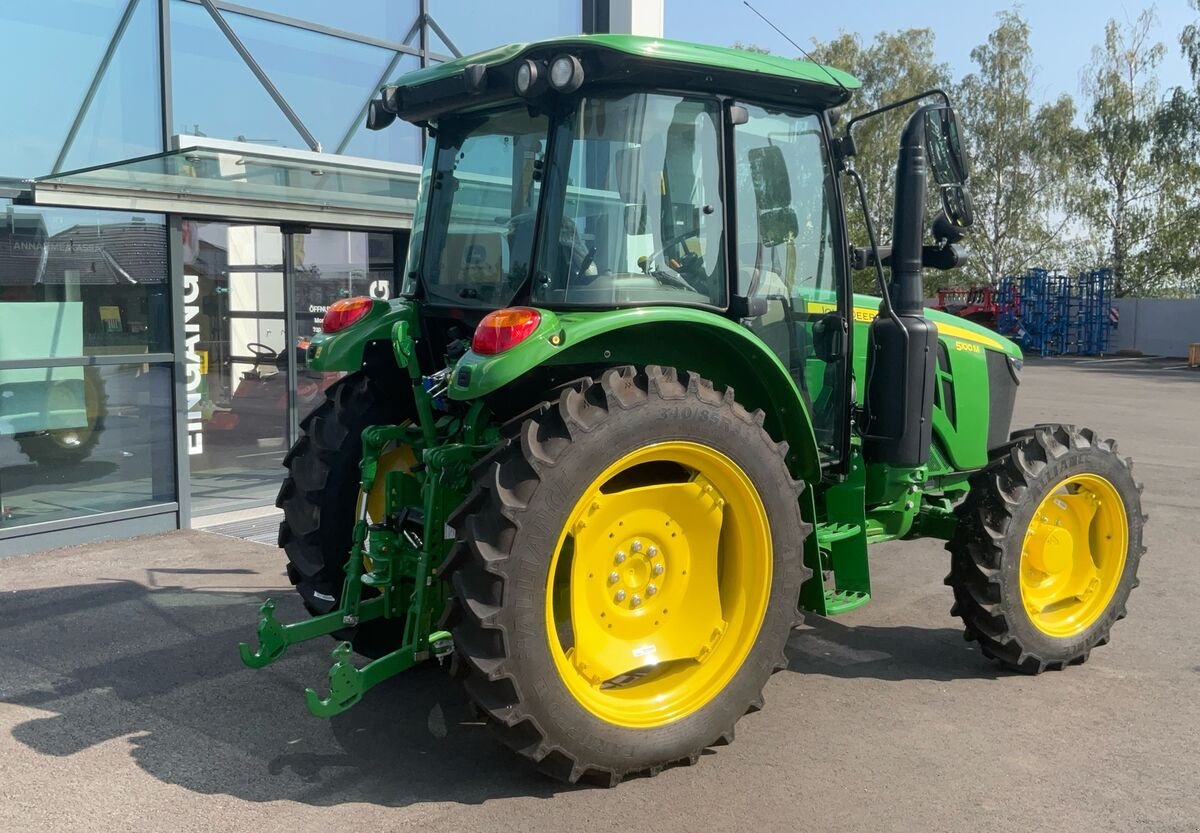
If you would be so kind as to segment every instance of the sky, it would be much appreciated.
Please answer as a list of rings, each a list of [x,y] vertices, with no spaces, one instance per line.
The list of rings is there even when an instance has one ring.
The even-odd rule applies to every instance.
[[[1080,72],[1090,61],[1093,47],[1101,43],[1107,19],[1134,20],[1147,3],[1112,0],[1045,0],[1021,5],[993,0],[959,0],[958,4],[937,0],[908,0],[904,2],[873,0],[848,4],[802,0],[751,0],[757,9],[802,46],[808,49],[813,38],[826,42],[843,31],[856,32],[869,41],[877,32],[908,28],[932,28],[936,34],[936,57],[949,65],[956,80],[974,69],[969,52],[985,40],[996,24],[996,12],[1016,6],[1029,23],[1036,66],[1034,97],[1046,102],[1066,93],[1080,99]],[[794,56],[797,50],[738,0],[665,0],[665,37],[719,45],[731,45],[735,40],[758,45],[782,55]],[[1160,0],[1155,4],[1158,20],[1155,37],[1164,43],[1168,52],[1158,69],[1161,88],[1190,84],[1190,75],[1177,40],[1184,26],[1200,17],[1184,0]]]

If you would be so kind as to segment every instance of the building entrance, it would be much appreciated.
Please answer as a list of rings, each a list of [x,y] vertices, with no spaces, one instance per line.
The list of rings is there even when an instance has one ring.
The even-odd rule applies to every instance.
[[[298,431],[299,421],[323,400],[324,389],[340,375],[308,370],[305,351],[328,306],[338,299],[362,294],[386,299],[395,293],[397,256],[402,258],[404,241],[400,232],[374,232],[184,220],[182,227],[185,357],[188,400],[187,439],[192,515],[203,515],[270,504],[282,478],[280,463]]]

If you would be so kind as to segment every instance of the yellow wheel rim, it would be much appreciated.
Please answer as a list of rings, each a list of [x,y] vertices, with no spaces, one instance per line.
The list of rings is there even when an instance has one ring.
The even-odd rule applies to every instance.
[[[417,461],[410,446],[399,445],[381,454],[379,458],[376,477],[368,496],[367,504],[368,516],[373,523],[382,523],[385,519],[388,474],[395,471],[410,471]]]
[[[99,394],[94,383],[85,375],[83,383],[84,397],[85,425],[76,427],[50,430],[48,436],[59,446],[65,449],[79,448],[87,444],[94,434],[94,427],[99,409]],[[67,383],[55,383],[51,387],[47,400],[47,408],[51,411],[68,411],[78,408],[78,395]]]
[[[386,520],[388,473],[396,471],[410,471],[417,462],[411,446],[399,445],[381,454],[379,458],[376,477],[371,489],[367,496],[367,510],[369,520],[373,523],[382,523]],[[362,560],[365,572],[370,572],[373,567],[372,560],[364,554]],[[360,488],[356,502],[356,508],[361,505],[362,492]]]
[[[701,709],[729,684],[754,645],[766,612],[772,578],[771,539],[766,511],[755,487],[739,466],[720,452],[699,444],[681,441],[655,444],[624,455],[596,477],[572,508],[550,564],[545,611],[551,651],[559,676],[576,700],[595,716],[618,726],[647,729],[668,724]]]
[[[1023,604],[1034,626],[1053,637],[1071,637],[1087,629],[1100,618],[1114,595],[1124,570],[1128,544],[1128,522],[1121,496],[1109,481],[1097,474],[1080,474],[1063,479],[1039,504],[1026,533],[1020,562],[1020,587]]]

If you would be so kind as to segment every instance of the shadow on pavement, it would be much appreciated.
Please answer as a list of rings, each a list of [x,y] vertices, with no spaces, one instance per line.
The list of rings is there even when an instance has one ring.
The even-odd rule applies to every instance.
[[[571,788],[549,781],[503,748],[474,717],[461,688],[439,666],[420,667],[380,685],[351,710],[327,722],[310,716],[302,702],[304,685],[324,686],[332,639],[296,646],[276,664],[257,672],[241,666],[235,643],[252,635],[260,595],[236,584],[244,570],[150,570],[144,582],[117,581],[7,593],[0,608],[0,701],[47,712],[13,727],[13,738],[42,755],[63,758],[123,738],[135,763],[156,779],[204,794],[225,794],[249,801],[290,800],[317,805],[363,802],[392,807],[438,801],[474,804],[506,796],[548,797]],[[790,667],[794,672],[852,678],[952,680],[997,675],[997,671],[962,641],[958,630],[844,625],[815,617],[788,642]],[[296,620],[304,614],[291,593],[279,593],[281,619]],[[205,588],[162,585],[179,574],[203,576]]]
[[[245,668],[237,657],[236,642],[253,636],[259,594],[221,588],[146,587],[131,581],[7,593],[0,608],[0,701],[50,712],[14,726],[16,741],[46,756],[64,757],[124,737],[138,766],[160,781],[205,794],[226,794],[250,801],[290,800],[319,805],[364,802],[391,807],[438,800],[473,804],[513,795],[544,797],[572,788],[552,782],[515,758],[473,716],[462,689],[438,665],[415,669],[375,688],[356,707],[327,722],[311,716],[303,704],[303,686],[324,687],[332,639],[296,646],[276,664],[258,671]],[[292,621],[304,615],[299,604],[280,592],[280,617]]]
[[[786,650],[789,671],[849,679],[869,678],[890,681],[917,680],[950,681],[968,679],[991,679],[1009,675],[979,653],[978,648],[965,642],[960,628],[923,628],[908,626],[847,626],[833,619],[809,616],[802,627],[791,634]]]

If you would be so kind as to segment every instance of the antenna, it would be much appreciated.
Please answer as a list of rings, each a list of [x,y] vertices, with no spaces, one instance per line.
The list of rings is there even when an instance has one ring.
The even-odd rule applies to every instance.
[[[849,97],[851,92],[825,65],[815,61],[809,52],[785,33],[752,5],[748,0],[743,0],[743,4],[747,7],[792,45],[802,53],[806,59],[822,69],[829,78]]]

